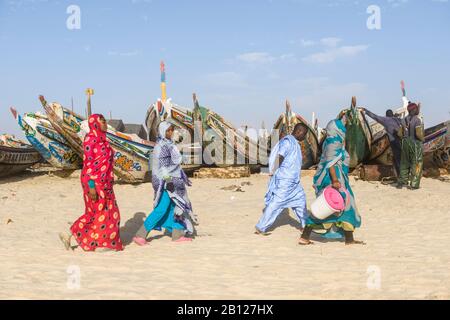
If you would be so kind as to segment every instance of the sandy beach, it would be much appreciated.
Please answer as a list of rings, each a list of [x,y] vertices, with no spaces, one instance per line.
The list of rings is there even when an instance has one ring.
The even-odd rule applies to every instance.
[[[423,179],[422,187],[419,191],[398,190],[390,186],[351,179],[363,224],[355,233],[356,237],[367,242],[367,246],[346,246],[341,242],[316,242],[314,246],[303,247],[296,244],[299,236],[298,225],[291,212],[280,217],[271,235],[266,237],[253,234],[254,226],[261,214],[268,176],[260,173],[249,178],[225,180],[213,179],[193,179],[193,185],[188,192],[199,218],[198,237],[191,243],[172,243],[170,239],[157,232],[150,234],[155,238],[146,248],[130,244],[131,236],[152,208],[153,191],[150,183],[138,185],[115,185],[115,191],[121,211],[122,239],[127,246],[123,252],[86,253],[79,249],[72,252],[64,249],[58,238],[58,232],[68,229],[70,223],[83,213],[84,206],[77,172],[67,179],[45,173],[27,173],[0,181],[0,299],[367,299],[450,299],[450,234],[447,229],[450,222],[450,183],[433,179]],[[312,177],[308,175],[302,178],[309,205],[313,199]],[[250,182],[242,187],[244,192],[225,191],[220,188]]]

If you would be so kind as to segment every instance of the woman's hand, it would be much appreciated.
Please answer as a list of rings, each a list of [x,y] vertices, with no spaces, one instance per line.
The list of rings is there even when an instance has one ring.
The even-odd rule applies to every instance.
[[[168,191],[173,193],[175,191],[175,187],[173,183],[174,182],[167,182],[166,184],[166,188]]]
[[[98,197],[98,195],[95,188],[90,188],[89,191],[88,195],[90,199],[94,201],[94,202],[97,201]]]
[[[332,183],[332,187],[336,189],[337,190],[341,189],[341,185],[339,181],[335,180],[337,181],[333,181]]]

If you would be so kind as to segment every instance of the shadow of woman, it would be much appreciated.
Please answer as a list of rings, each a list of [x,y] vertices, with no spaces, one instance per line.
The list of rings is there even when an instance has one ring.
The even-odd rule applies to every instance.
[[[301,226],[300,222],[293,218],[290,214],[289,209],[284,209],[280,215],[279,215],[274,223],[267,231],[267,232],[271,232],[275,230],[277,228],[285,225],[289,225],[299,230],[300,231],[301,230]]]
[[[130,219],[120,228],[120,232],[121,238],[123,245],[129,245],[132,241],[133,238],[139,229],[143,224],[145,220],[146,216],[146,214],[142,212],[138,212],[136,213],[135,213],[134,217]]]

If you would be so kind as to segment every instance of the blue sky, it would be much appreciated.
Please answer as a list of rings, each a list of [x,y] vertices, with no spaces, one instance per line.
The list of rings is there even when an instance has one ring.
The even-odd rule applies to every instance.
[[[450,118],[450,2],[446,0],[315,0],[177,0],[92,0],[88,1],[0,0],[0,132],[20,133],[8,109],[13,105],[21,112],[42,110],[37,97],[41,93],[50,101],[57,101],[69,107],[73,95],[75,110],[83,114],[85,105],[84,89],[94,87],[93,110],[108,115],[111,109],[114,118],[122,118],[128,122],[141,123],[149,105],[160,96],[159,64],[162,59],[166,62],[168,96],[181,105],[192,107],[192,93],[196,92],[201,104],[209,106],[237,126],[247,123],[258,128],[263,120],[269,128],[284,109],[284,100],[288,97],[295,111],[310,120],[312,111],[316,111],[322,125],[335,116],[342,107],[349,105],[352,94],[358,96],[358,104],[382,114],[387,107],[401,106],[400,80],[405,80],[409,99],[422,102],[426,125],[430,126]],[[81,9],[81,30],[70,30],[66,27],[67,7],[73,4]],[[366,25],[369,15],[366,11],[370,4],[381,8],[381,30],[369,30]]]

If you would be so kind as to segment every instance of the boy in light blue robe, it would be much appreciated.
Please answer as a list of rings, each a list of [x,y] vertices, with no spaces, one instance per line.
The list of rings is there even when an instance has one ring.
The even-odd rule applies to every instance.
[[[267,231],[273,224],[282,211],[287,208],[292,208],[296,215],[302,227],[304,227],[307,218],[306,201],[305,193],[300,181],[302,161],[302,154],[299,142],[305,139],[308,129],[306,125],[299,123],[294,128],[292,134],[284,137],[278,143],[272,150],[269,160],[269,170],[272,175],[265,198],[265,206],[262,216],[256,226],[256,233],[259,234],[267,235]],[[275,165],[278,159],[279,166],[275,171]]]

